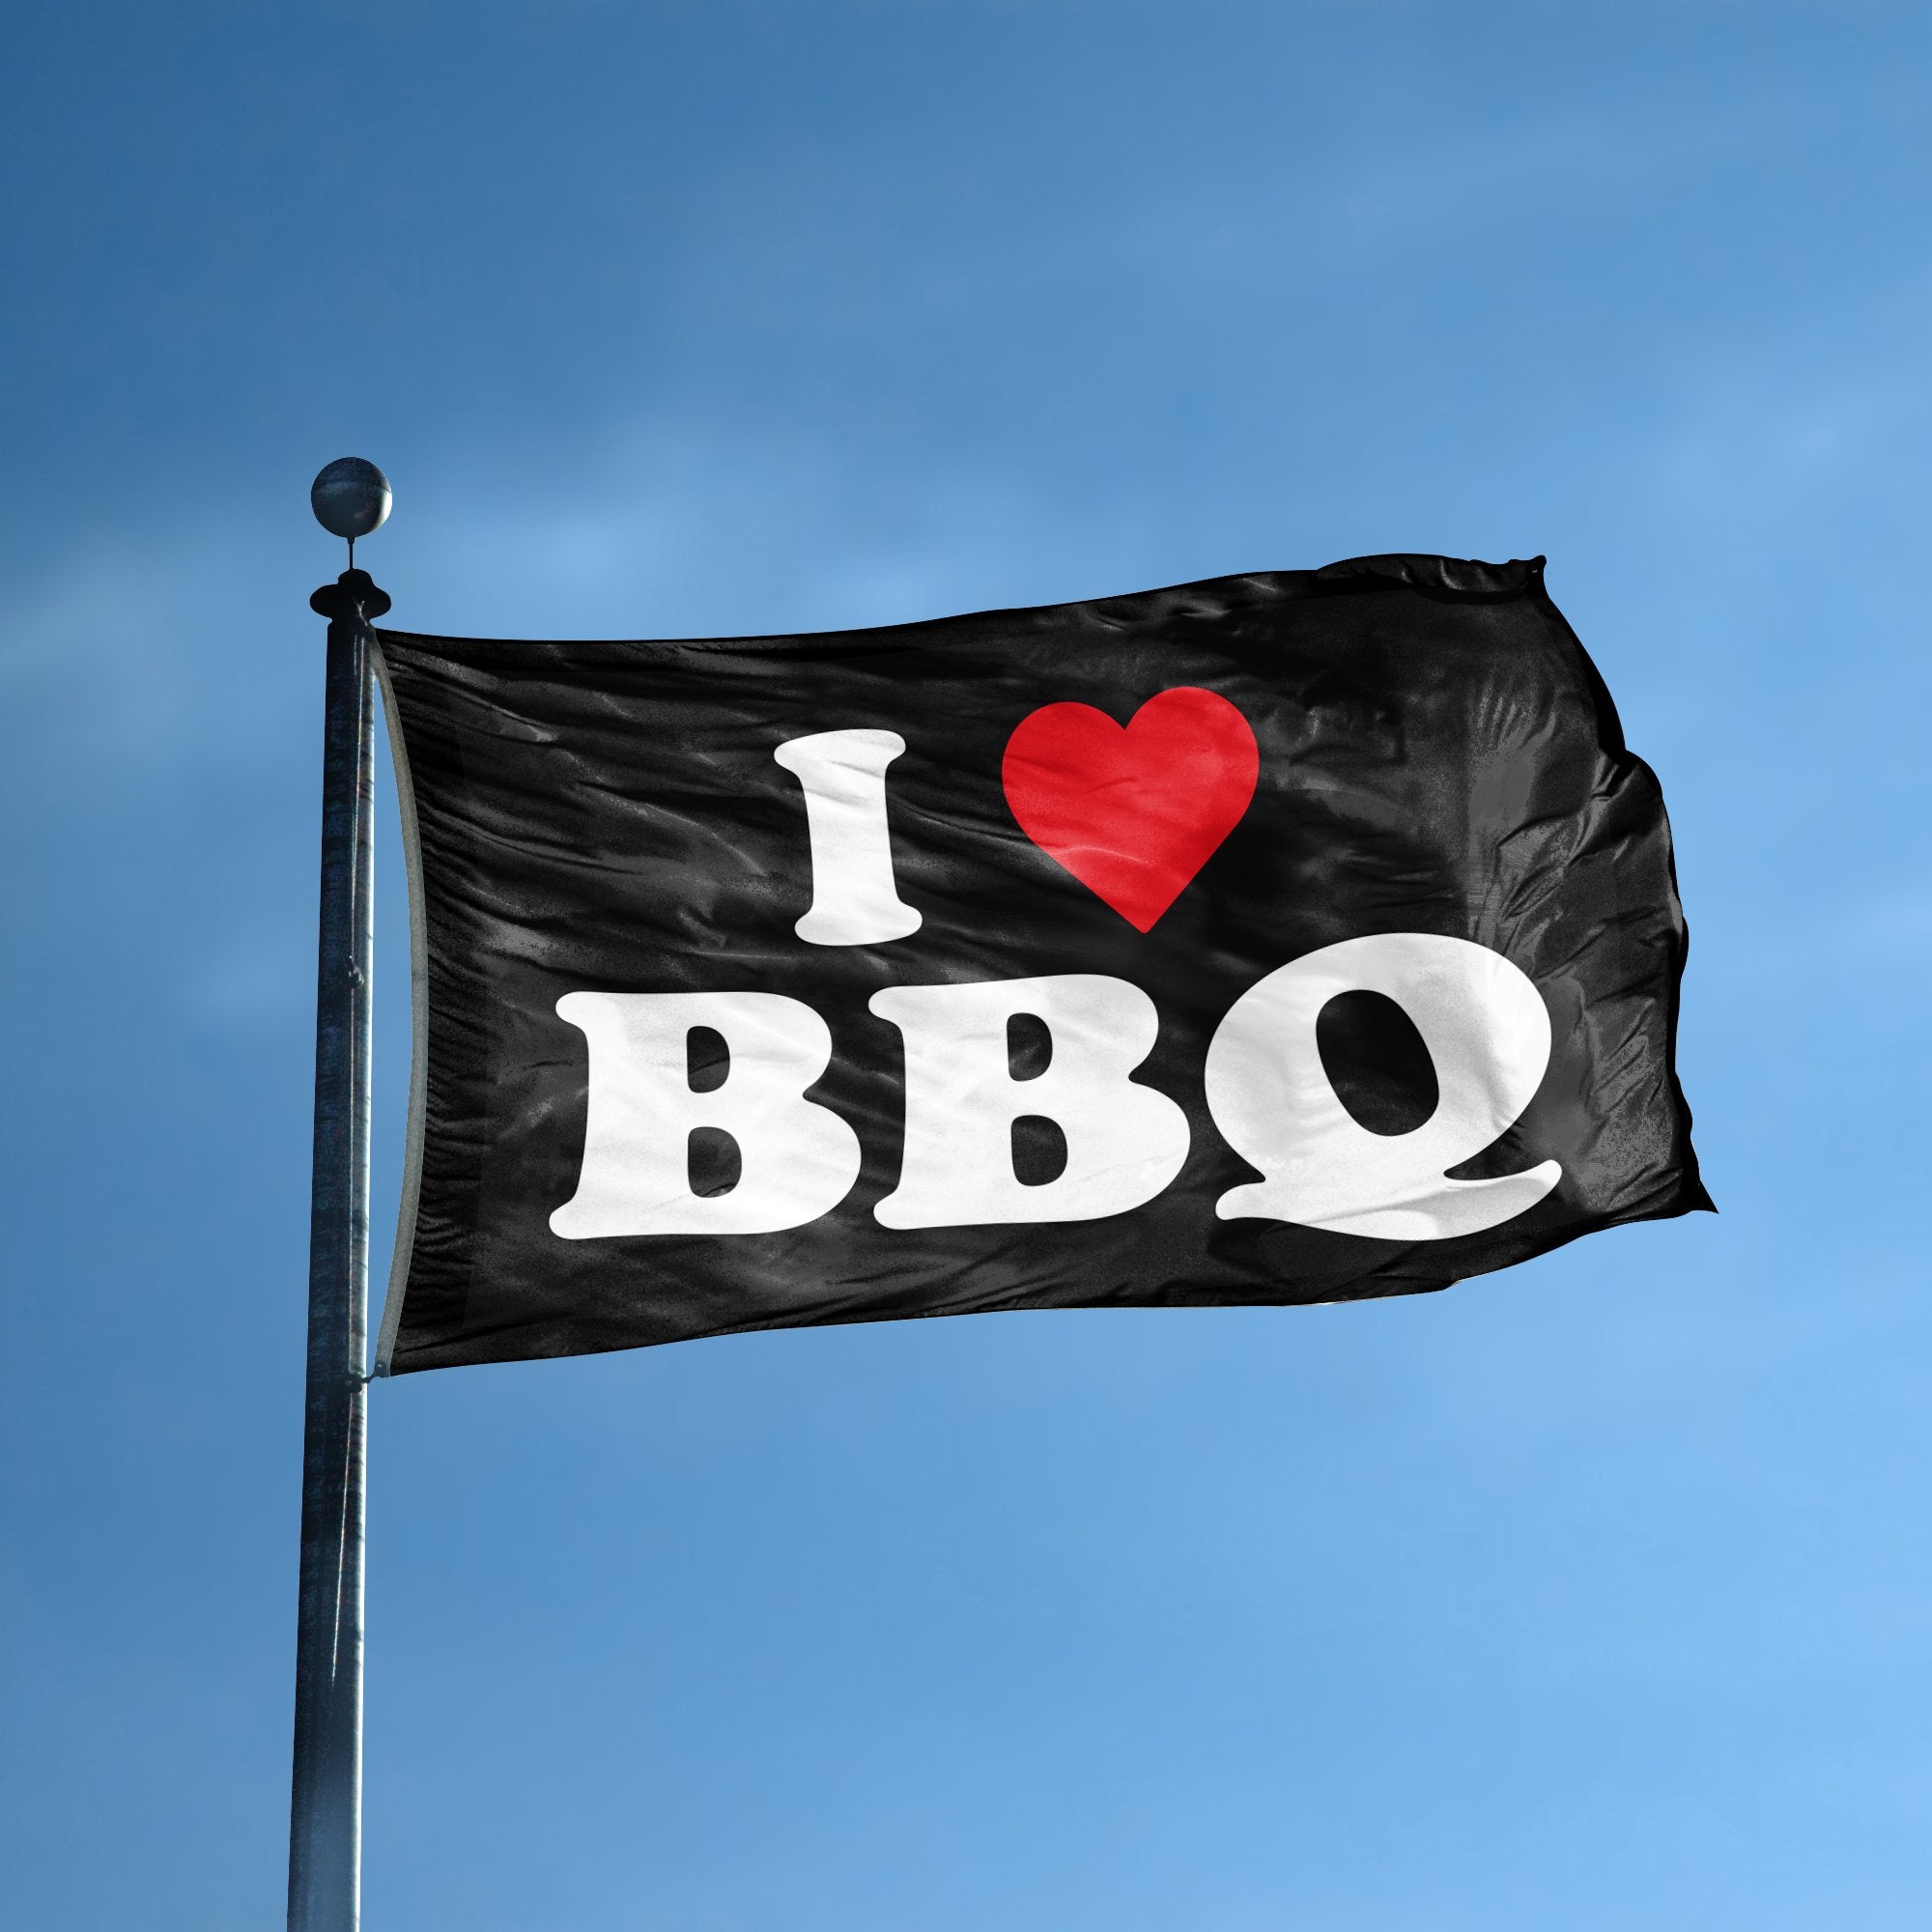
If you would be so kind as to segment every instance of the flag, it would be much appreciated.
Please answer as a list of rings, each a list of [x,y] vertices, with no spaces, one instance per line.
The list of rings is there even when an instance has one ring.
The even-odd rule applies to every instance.
[[[1611,1225],[1706,1208],[1672,1055],[1686,938],[1660,785],[1625,744],[1607,689],[1545,590],[1541,561],[1494,564],[1398,554],[1050,607],[842,633],[683,641],[523,642],[377,634],[412,877],[416,1057],[404,1212],[378,1358],[384,1372],[595,1351],[770,1327],[1019,1309],[1326,1302],[1439,1288]]]

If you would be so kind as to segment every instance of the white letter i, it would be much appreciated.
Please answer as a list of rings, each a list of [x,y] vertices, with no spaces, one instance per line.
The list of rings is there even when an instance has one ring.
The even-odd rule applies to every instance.
[[[820,733],[785,741],[774,751],[775,761],[798,777],[805,795],[813,876],[813,900],[794,928],[800,938],[816,945],[864,945],[900,939],[919,929],[923,915],[898,899],[894,873],[886,807],[885,776],[888,765],[907,749],[901,736],[889,730],[854,728]]]

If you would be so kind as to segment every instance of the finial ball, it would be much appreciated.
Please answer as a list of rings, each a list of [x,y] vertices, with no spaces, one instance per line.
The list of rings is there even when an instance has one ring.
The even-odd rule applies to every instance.
[[[311,488],[311,504],[316,519],[330,534],[353,541],[375,530],[387,519],[393,499],[388,479],[376,465],[358,457],[344,457],[327,464],[316,476]]]

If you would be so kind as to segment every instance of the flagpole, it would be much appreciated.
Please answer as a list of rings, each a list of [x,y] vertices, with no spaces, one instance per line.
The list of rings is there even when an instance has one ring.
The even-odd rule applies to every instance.
[[[309,1294],[288,1920],[290,1932],[356,1932],[359,1920],[368,1265],[374,746],[371,622],[389,609],[389,600],[353,561],[353,538],[376,527],[387,513],[389,488],[373,466],[349,458],[319,475],[312,498],[320,522],[351,542],[352,568],[314,593],[310,606],[327,618]]]

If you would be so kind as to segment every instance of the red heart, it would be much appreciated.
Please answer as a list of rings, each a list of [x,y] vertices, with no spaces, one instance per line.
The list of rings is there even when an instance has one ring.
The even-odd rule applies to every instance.
[[[1143,705],[1124,728],[1094,706],[1059,701],[1033,712],[1014,730],[1004,753],[1003,782],[1012,814],[1030,838],[1143,933],[1151,928],[1245,813],[1256,787],[1260,754],[1250,724],[1233,702],[1204,688],[1182,687],[1161,692]]]

